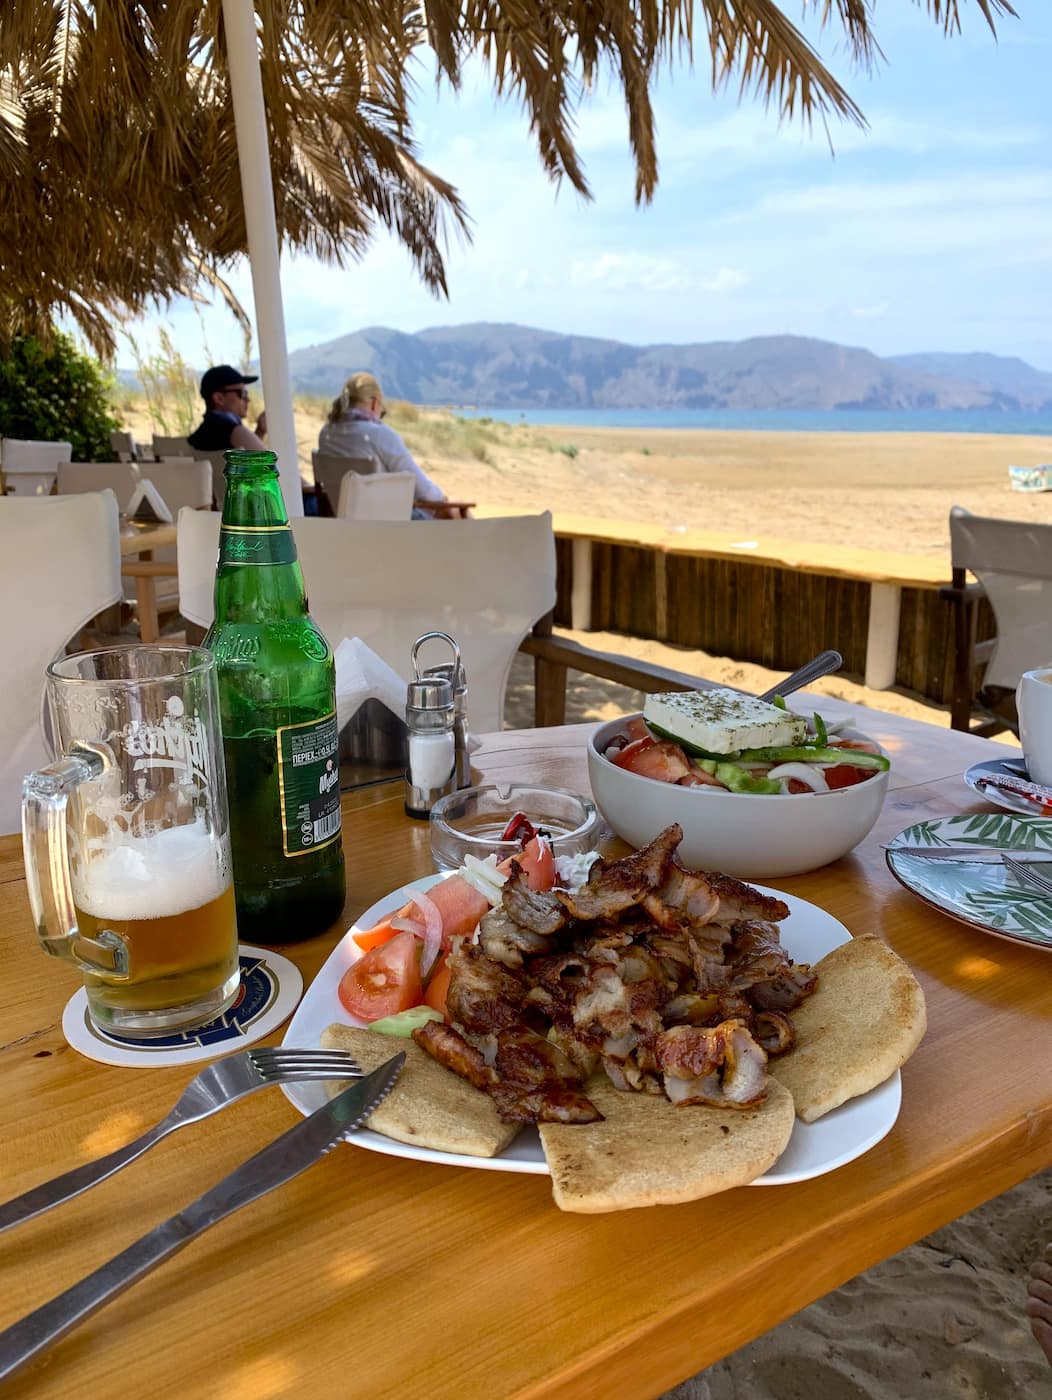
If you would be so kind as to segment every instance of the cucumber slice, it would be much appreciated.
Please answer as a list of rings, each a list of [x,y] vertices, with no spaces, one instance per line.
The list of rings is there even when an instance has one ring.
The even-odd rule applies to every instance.
[[[367,1029],[381,1034],[410,1039],[414,1030],[433,1020],[444,1020],[442,1014],[430,1006],[420,1005],[377,1020],[368,1025]]]

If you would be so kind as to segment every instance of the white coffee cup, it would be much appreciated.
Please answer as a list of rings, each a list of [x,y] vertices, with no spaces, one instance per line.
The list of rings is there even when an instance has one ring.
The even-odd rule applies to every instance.
[[[1031,780],[1052,787],[1052,667],[1043,667],[1023,674],[1017,687],[1016,696],[1020,738],[1028,772]]]

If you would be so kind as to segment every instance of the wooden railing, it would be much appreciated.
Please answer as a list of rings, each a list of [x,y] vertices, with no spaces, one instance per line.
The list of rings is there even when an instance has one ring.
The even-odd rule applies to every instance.
[[[788,671],[833,645],[844,655],[844,671],[862,675],[870,687],[883,690],[897,684],[939,703],[949,703],[955,692],[956,655],[953,610],[939,590],[950,583],[949,552],[945,561],[907,554],[729,535],[558,514],[553,519],[557,546],[558,592],[554,624],[579,631],[604,630],[688,647]],[[993,636],[993,617],[984,599],[975,614],[978,638]],[[478,515],[508,513],[479,507]]]

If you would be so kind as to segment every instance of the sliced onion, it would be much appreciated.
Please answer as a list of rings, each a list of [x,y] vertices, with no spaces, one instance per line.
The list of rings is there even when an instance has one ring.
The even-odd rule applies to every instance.
[[[503,886],[508,878],[507,873],[498,869],[496,854],[492,854],[483,861],[469,854],[465,856],[465,867],[483,878],[498,886]]]
[[[423,919],[423,929],[416,925],[412,931],[423,940],[420,971],[424,978],[429,973],[441,949],[442,931],[442,921],[440,911],[429,896],[418,890],[405,889],[404,893],[409,901],[415,904]],[[392,926],[402,923],[412,923],[412,920],[392,921]]]
[[[493,908],[502,903],[502,887],[508,876],[496,868],[496,857],[492,855],[483,862],[468,854],[463,865],[456,874],[485,898]]]
[[[420,921],[406,917],[400,918],[392,918],[389,922],[391,927],[401,932],[409,932],[420,938],[423,938],[424,932],[423,926]]]
[[[802,762],[787,762],[771,768],[767,775],[769,779],[783,783],[783,791],[787,791],[788,780],[794,778],[808,786],[815,792],[830,792],[828,784],[823,773],[816,766]]]

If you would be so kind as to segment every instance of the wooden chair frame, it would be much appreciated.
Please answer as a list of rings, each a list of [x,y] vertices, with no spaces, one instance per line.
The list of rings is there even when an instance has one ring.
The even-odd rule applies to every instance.
[[[954,662],[950,711],[952,728],[981,737],[990,737],[1007,731],[1018,732],[1014,717],[1014,702],[1010,695],[985,696],[981,684],[981,673],[995,650],[996,637],[977,641],[978,604],[986,595],[980,583],[967,583],[967,569],[954,567],[951,573],[951,584],[939,589],[939,596],[950,604],[952,611],[953,648]],[[984,717],[973,725],[972,716],[977,707]],[[991,706],[996,704],[1004,713],[996,713]]]

